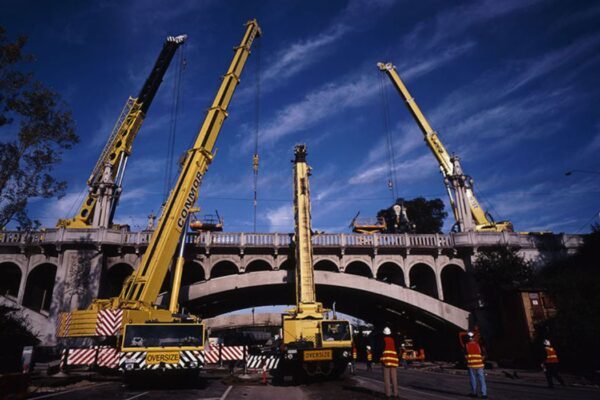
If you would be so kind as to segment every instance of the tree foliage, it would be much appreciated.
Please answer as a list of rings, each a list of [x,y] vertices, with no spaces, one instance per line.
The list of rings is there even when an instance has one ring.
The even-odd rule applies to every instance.
[[[576,369],[596,370],[600,369],[600,348],[597,341],[600,336],[600,269],[597,264],[600,257],[600,226],[595,225],[591,234],[586,237],[583,246],[578,253],[553,262],[540,271],[540,281],[554,301],[557,311],[556,316],[548,322],[544,334],[552,340],[558,349],[561,360]]]
[[[23,346],[32,345],[37,345],[39,341],[36,336],[32,333],[28,323],[23,317],[19,315],[16,308],[3,305],[0,305],[0,373],[15,371],[20,359],[21,351]]]
[[[32,198],[47,198],[64,195],[66,183],[58,180],[51,175],[54,166],[61,161],[63,150],[71,148],[78,140],[71,114],[56,93],[34,78],[32,73],[26,71],[27,65],[33,61],[33,57],[22,51],[28,39],[20,37],[11,42],[7,37],[5,29],[0,26],[0,131],[2,138],[0,145],[0,228],[6,226],[12,219],[24,228],[37,224],[27,216],[27,203]]]
[[[480,250],[474,263],[474,274],[476,279],[484,291],[490,292],[494,292],[502,290],[522,288],[531,284],[534,277],[534,271],[532,263],[527,261],[514,249],[503,247],[495,249],[484,249]]]
[[[386,233],[399,233],[410,232],[426,234],[431,233],[441,233],[444,221],[448,214],[444,210],[445,206],[441,199],[426,200],[423,196],[410,200],[406,200],[402,198],[398,198],[394,204],[387,209],[383,209],[378,212],[377,216],[385,219],[387,227]],[[396,224],[396,216],[393,207],[396,204],[403,205],[406,209],[406,213],[408,217],[408,223]]]

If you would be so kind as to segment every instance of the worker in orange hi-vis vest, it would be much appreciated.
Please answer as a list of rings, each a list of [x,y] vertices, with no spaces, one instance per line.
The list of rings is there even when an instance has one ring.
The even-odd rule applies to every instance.
[[[355,344],[353,342],[352,349],[352,358],[350,364],[350,370],[351,374],[355,374],[356,369],[357,353],[357,349]]]
[[[373,356],[371,346],[367,345],[366,348],[366,356],[367,364],[366,362],[367,371],[371,371],[372,370],[372,366]]]
[[[468,340],[465,346],[465,354],[471,389],[469,397],[477,397],[477,392],[478,382],[482,398],[487,398],[487,390],[484,372],[484,358],[482,350],[478,342],[474,340],[474,335],[472,331],[467,333]]]
[[[545,373],[549,388],[553,388],[553,378],[556,378],[559,383],[564,387],[565,383],[558,373],[559,360],[555,349],[551,345],[550,341],[546,339],[543,343],[544,347],[544,357],[543,362],[541,366]]]
[[[394,397],[398,397],[397,369],[399,362],[396,343],[394,339],[391,335],[391,331],[389,327],[385,327],[383,331],[384,337],[384,349],[380,359],[383,365],[385,393],[385,395],[389,398],[392,392]]]

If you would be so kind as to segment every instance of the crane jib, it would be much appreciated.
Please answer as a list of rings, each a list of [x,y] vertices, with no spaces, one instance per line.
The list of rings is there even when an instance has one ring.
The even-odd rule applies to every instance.
[[[177,222],[178,227],[183,229],[185,225],[187,217],[191,208],[197,199],[199,186],[202,179],[202,172],[198,171],[195,178],[192,183],[192,186],[189,192],[180,215]]]

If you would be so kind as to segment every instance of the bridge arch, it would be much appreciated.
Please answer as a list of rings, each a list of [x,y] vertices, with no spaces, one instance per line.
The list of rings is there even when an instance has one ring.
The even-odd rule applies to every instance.
[[[438,298],[438,292],[436,276],[434,268],[428,264],[420,262],[417,262],[410,267],[409,272],[409,276],[410,288],[431,297]]]
[[[8,295],[18,299],[19,291],[23,274],[21,269],[19,265],[13,262],[4,262],[0,264],[0,295]]]
[[[102,288],[101,292],[103,297],[107,298],[119,296],[125,280],[134,272],[134,267],[127,263],[117,263],[108,268],[107,270],[101,286]]]
[[[230,275],[235,275],[240,273],[238,267],[234,261],[227,259],[223,260],[220,260],[213,265],[210,271],[210,279]]]
[[[279,258],[277,262],[277,266],[276,270],[293,270],[295,269],[295,265],[293,262],[293,258],[289,256],[285,257],[283,257]]]
[[[246,264],[245,271],[247,273],[251,272],[264,271],[270,271],[274,269],[273,265],[271,261],[265,258],[255,258]]]
[[[339,272],[339,268],[337,264],[335,262],[328,258],[323,258],[319,260],[314,264],[314,270],[326,271],[335,272]]]
[[[357,275],[369,278],[373,277],[372,271],[368,264],[361,260],[356,260],[347,264],[344,270],[345,273],[350,274]]]
[[[427,321],[431,326],[449,323],[458,328],[466,329],[468,325],[468,312],[430,296],[396,285],[392,285],[372,279],[350,274],[342,274],[325,271],[315,271],[315,279],[317,290],[317,298],[329,307],[335,301],[338,310],[371,322],[384,322],[389,318],[398,318],[398,312],[388,310],[405,310],[406,314],[419,315],[425,318],[433,318]],[[222,277],[218,282],[209,280],[182,288],[181,301],[190,309],[208,318],[244,308],[278,304],[289,304],[294,301],[294,284],[287,279],[288,271],[261,271],[256,273]]]
[[[383,263],[378,267],[376,276],[377,280],[379,280],[387,283],[394,284],[401,286],[406,287],[404,271],[402,267],[396,263],[387,261]]]
[[[23,306],[36,311],[49,311],[51,305],[57,269],[56,265],[49,263],[43,263],[34,267],[28,274],[25,289],[23,300]]]
[[[181,285],[189,285],[198,282],[204,281],[206,278],[205,270],[202,264],[196,261],[192,260],[187,260],[184,264],[183,268],[182,275]]]
[[[467,291],[466,273],[463,267],[455,264],[449,263],[442,268],[440,276],[444,301],[458,307],[465,308],[467,304],[467,299],[465,294]]]

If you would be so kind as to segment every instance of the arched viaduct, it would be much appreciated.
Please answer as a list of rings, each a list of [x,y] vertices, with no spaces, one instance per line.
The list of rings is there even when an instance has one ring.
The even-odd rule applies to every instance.
[[[550,235],[539,237],[510,233],[464,233],[445,235],[381,235],[323,234],[314,236],[314,262],[318,297],[328,308],[335,302],[338,310],[371,322],[416,325],[426,330],[453,330],[467,327],[468,312],[474,300],[470,293],[470,271],[473,259],[480,247],[510,246],[518,249],[526,258],[535,259],[549,252],[573,252],[581,245],[582,237],[572,235]],[[43,344],[52,345],[54,341],[54,323],[59,312],[86,307],[93,298],[117,295],[124,280],[137,266],[150,238],[151,232],[133,232],[102,229],[84,230],[57,229],[40,232],[0,232],[0,302],[20,306],[39,334]],[[261,305],[293,303],[293,251],[290,234],[205,233],[190,236],[186,247],[182,297],[183,304],[206,317],[242,308]],[[168,276],[163,287],[168,289]]]

